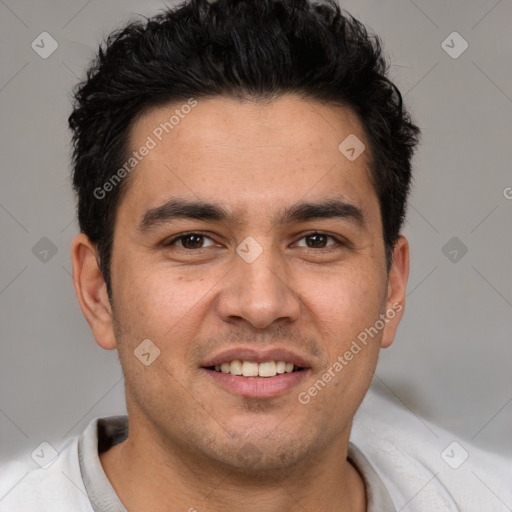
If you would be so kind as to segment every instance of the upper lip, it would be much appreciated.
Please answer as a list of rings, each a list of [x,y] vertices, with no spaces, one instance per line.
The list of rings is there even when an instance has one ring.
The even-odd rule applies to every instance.
[[[258,350],[247,348],[233,348],[222,351],[211,357],[201,364],[201,367],[207,367],[219,365],[226,362],[230,362],[234,360],[247,361],[260,363],[270,361],[283,361],[288,363],[292,363],[296,366],[302,368],[309,368],[311,365],[305,357],[300,355],[293,351],[282,348],[275,348],[267,350]]]

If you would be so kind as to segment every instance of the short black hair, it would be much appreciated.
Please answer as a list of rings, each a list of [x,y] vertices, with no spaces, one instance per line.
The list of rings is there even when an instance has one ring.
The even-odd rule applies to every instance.
[[[420,132],[403,105],[400,92],[387,76],[389,67],[383,54],[381,40],[331,0],[314,3],[307,0],[191,0],[154,16],[133,22],[109,35],[88,69],[86,79],[77,85],[74,91],[74,109],[68,120],[73,134],[73,185],[78,198],[78,217],[80,229],[97,247],[100,266],[111,298],[110,266],[116,210],[128,179],[123,179],[119,185],[103,188],[105,184],[126,174],[119,171],[129,156],[128,140],[133,123],[148,109],[173,102],[223,95],[246,100],[270,100],[286,93],[295,93],[310,99],[350,107],[361,120],[370,148],[372,181],[380,203],[387,267],[389,271],[394,246],[399,236],[404,219],[411,178],[411,160]]]

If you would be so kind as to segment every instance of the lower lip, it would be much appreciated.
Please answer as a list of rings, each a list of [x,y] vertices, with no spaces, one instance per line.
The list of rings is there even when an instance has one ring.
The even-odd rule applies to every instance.
[[[204,371],[217,383],[226,390],[245,397],[258,398],[266,398],[275,397],[283,394],[295,386],[304,379],[309,372],[308,369],[289,373],[279,374],[273,377],[249,377],[237,376],[203,368]]]

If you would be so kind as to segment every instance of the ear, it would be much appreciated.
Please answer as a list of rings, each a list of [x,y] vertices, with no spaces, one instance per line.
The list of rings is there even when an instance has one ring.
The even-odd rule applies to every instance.
[[[381,348],[386,348],[390,346],[394,340],[397,329],[405,309],[406,289],[409,271],[409,245],[407,240],[404,236],[400,236],[394,247],[393,252],[392,262],[388,277],[388,291],[386,303],[386,322],[381,343]]]
[[[103,348],[109,350],[116,348],[116,344],[113,327],[112,311],[102,273],[98,265],[99,260],[96,247],[85,234],[81,233],[74,238],[72,245],[73,281],[75,290],[81,310],[91,329],[98,345]]]

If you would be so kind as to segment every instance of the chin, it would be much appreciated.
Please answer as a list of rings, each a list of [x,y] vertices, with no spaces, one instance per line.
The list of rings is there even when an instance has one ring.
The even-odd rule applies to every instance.
[[[270,473],[276,475],[283,471],[289,472],[289,469],[301,462],[309,451],[301,447],[291,445],[275,447],[276,446],[269,447],[263,444],[248,442],[237,451],[228,455],[224,452],[221,456],[226,465],[237,471],[238,474],[243,474],[254,478],[260,476],[268,478]]]
[[[209,457],[232,470],[236,470],[238,474],[244,474],[253,478],[261,474],[268,478],[270,471],[277,475],[281,471],[288,470],[299,463],[311,453],[315,451],[314,447],[316,444],[315,439],[306,437],[304,432],[295,432],[283,431],[276,433],[271,431],[247,434],[246,430],[243,435],[235,434],[230,438],[207,448]]]

